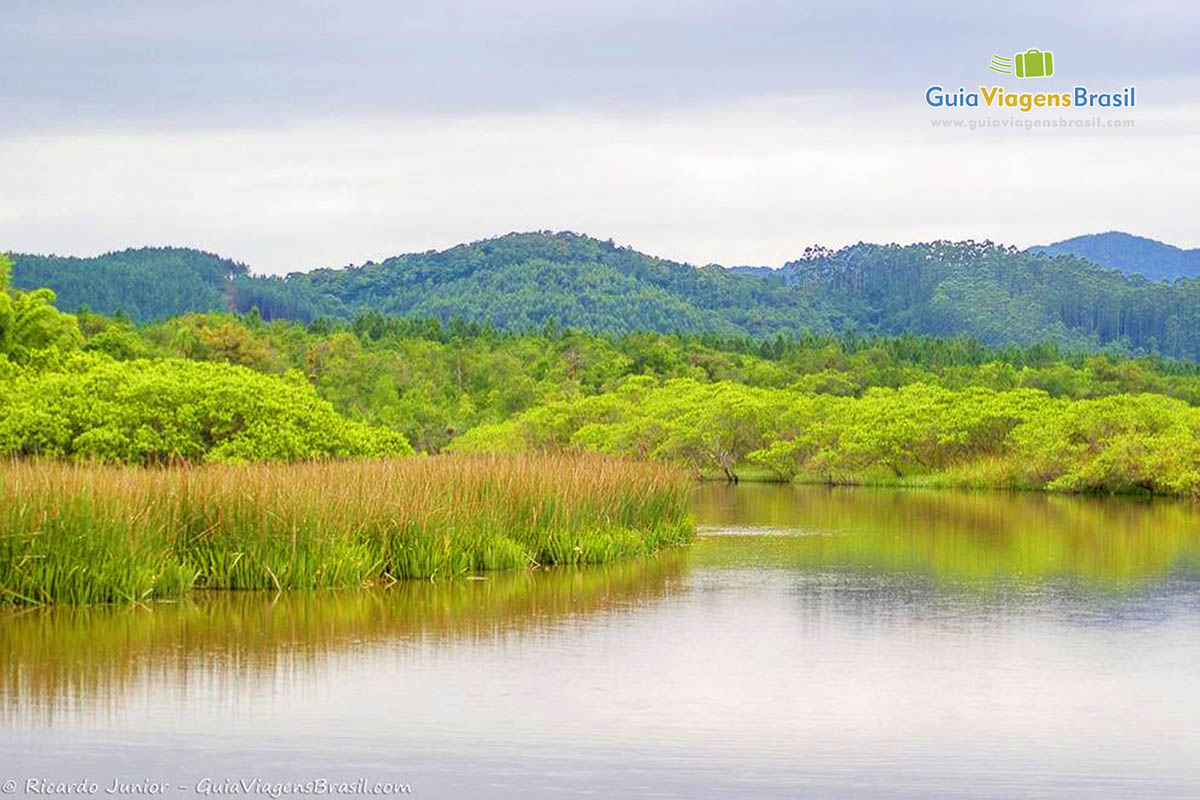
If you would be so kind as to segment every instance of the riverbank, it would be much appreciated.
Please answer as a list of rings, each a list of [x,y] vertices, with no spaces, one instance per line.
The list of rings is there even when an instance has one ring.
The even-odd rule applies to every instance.
[[[983,457],[934,469],[911,467],[905,472],[877,466],[864,469],[827,471],[803,470],[789,476],[755,464],[736,467],[731,470],[737,482],[774,484],[778,483],[802,486],[829,486],[1018,492],[1070,495],[1200,498],[1194,478],[1184,465],[1171,465],[1170,473],[1181,475],[1181,480],[1150,479],[1141,469],[1134,470],[1126,460],[1112,459],[1097,465],[1082,479],[1066,480],[1052,473],[1048,477],[1013,455]],[[728,482],[728,477],[706,471],[699,476],[702,481]]]
[[[0,466],[0,603],[33,605],[126,602],[179,597],[195,589],[272,590],[345,587],[555,564],[602,563],[690,540],[693,528],[687,510],[688,476],[671,466],[596,457],[539,456],[461,457],[158,469],[11,461]]]

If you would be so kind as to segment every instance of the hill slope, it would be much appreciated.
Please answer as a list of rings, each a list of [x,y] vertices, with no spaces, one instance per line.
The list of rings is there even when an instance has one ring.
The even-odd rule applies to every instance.
[[[1122,232],[1114,231],[1105,233],[1078,236],[1048,245],[1028,248],[1032,251],[1055,255],[1076,255],[1102,266],[1120,270],[1125,273],[1141,275],[1154,280],[1174,280],[1181,277],[1200,277],[1200,249],[1185,250],[1159,241]]]
[[[130,249],[89,258],[13,254],[13,286],[19,289],[50,287],[56,292],[58,307],[73,310],[85,305],[94,311],[110,315],[123,312],[140,321],[170,317],[190,311],[215,311],[229,309],[231,278],[249,272],[246,266],[210,253],[186,248],[163,247]]]
[[[1106,269],[1074,256],[1052,257],[983,242],[937,242],[904,246],[860,244],[834,252],[819,251],[780,270],[785,281],[840,314],[845,323],[862,333],[891,334],[968,335],[994,347],[1048,340],[1070,347],[1106,347],[1192,357],[1200,354],[1200,281],[1186,279],[1172,286]]]
[[[778,270],[695,268],[575,233],[513,233],[440,251],[399,256],[360,266],[290,274],[287,278],[250,276],[242,266],[199,251],[163,250],[126,251],[91,260],[18,256],[18,285],[49,285],[59,292],[64,309],[84,304],[110,313],[121,308],[141,319],[225,308],[227,294],[239,312],[257,307],[264,317],[308,321],[320,316],[351,318],[367,312],[475,321],[510,330],[555,324],[596,331],[650,330],[760,337],[821,333],[965,335],[995,347],[1049,340],[1070,348],[1110,348],[1200,358],[1200,278],[1164,283],[1107,269],[1076,256],[1055,256],[976,242],[935,242],[902,246],[861,244],[833,251],[816,248]]]
[[[572,233],[515,233],[434,252],[396,256],[377,264],[292,274],[283,280],[241,279],[235,283],[238,308],[258,306],[265,315],[302,316],[283,307],[289,301],[310,303],[328,313],[340,317],[370,310],[391,314],[488,322],[501,329],[525,329],[553,320],[565,326],[602,331],[655,330],[761,336],[784,330],[828,330],[828,313],[814,308],[804,296],[791,290],[775,275],[737,274],[716,265],[698,268],[642,254],[630,248]]]

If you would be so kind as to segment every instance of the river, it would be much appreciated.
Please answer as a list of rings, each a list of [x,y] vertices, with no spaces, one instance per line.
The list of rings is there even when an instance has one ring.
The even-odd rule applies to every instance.
[[[697,542],[644,561],[358,591],[282,594],[214,594],[142,607],[35,610],[0,615],[0,780],[16,780],[13,797],[70,780],[79,796],[154,790],[162,796],[284,796],[298,785],[319,792],[424,797],[912,797],[1196,797],[1200,790],[1200,510],[1189,503],[996,494],[709,484],[696,489]]]

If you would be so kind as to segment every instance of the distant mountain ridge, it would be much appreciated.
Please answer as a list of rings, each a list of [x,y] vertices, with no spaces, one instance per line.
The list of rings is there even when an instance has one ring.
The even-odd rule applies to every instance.
[[[814,247],[780,269],[687,265],[577,233],[540,231],[509,234],[436,251],[399,255],[377,263],[269,277],[250,275],[244,265],[200,251],[166,248],[123,251],[92,259],[16,255],[13,282],[20,287],[47,285],[59,292],[63,309],[84,304],[105,314],[123,311],[142,321],[190,311],[257,310],[267,319],[284,318],[307,322],[320,317],[351,319],[374,313],[462,320],[514,331],[551,325],[620,333],[644,330],[761,338],[818,334],[969,336],[995,347],[1048,342],[1072,349],[1108,348],[1200,359],[1200,279],[1182,279],[1171,285],[1107,268],[1075,255],[1054,255],[982,242],[934,242],[906,245],[858,244],[835,251]]]
[[[1174,280],[1181,277],[1190,278],[1200,276],[1200,249],[1184,249],[1155,240],[1118,231],[1077,236],[1048,245],[1031,247],[1031,251],[1055,255],[1072,255],[1085,258],[1099,265],[1120,270],[1128,274],[1138,274],[1154,280]]]

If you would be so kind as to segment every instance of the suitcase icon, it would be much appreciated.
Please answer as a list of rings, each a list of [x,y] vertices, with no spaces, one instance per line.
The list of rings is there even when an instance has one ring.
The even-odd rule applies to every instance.
[[[1052,52],[1047,51],[1041,51],[1037,49],[1030,49],[1024,53],[1018,53],[1015,57],[1015,73],[1018,78],[1050,77],[1054,71]]]

